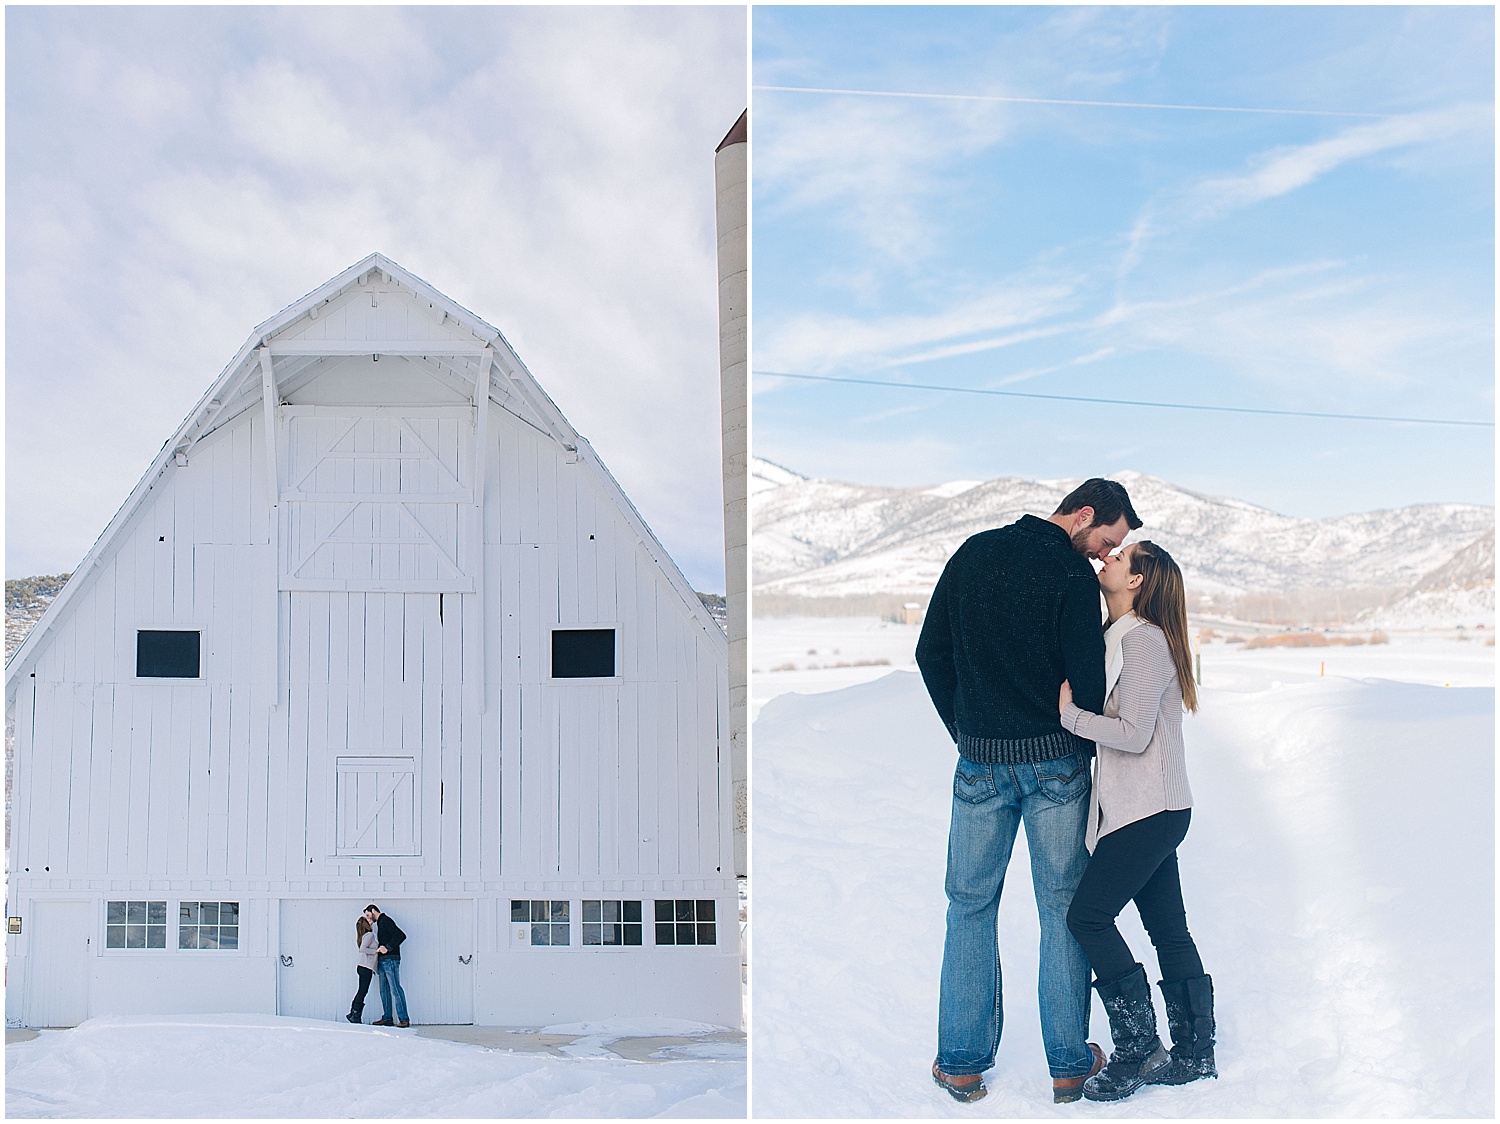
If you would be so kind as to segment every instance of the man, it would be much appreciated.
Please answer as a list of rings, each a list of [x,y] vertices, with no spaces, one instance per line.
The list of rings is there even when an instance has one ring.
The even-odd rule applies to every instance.
[[[1057,1103],[1079,1100],[1083,1081],[1104,1065],[1103,1052],[1088,1039],[1089,963],[1065,924],[1068,907],[1089,858],[1084,845],[1093,745],[1062,728],[1058,718],[1058,691],[1066,678],[1080,707],[1101,713],[1104,701],[1104,648],[1099,587],[1089,559],[1106,557],[1141,523],[1122,484],[1094,477],[1069,494],[1047,520],[1027,515],[1011,525],[973,535],[950,558],[932,596],[915,655],[929,693],[960,754],[954,786],[946,887],[949,903],[940,990],[938,1050],[932,1075],[957,1101],[972,1102],[986,1094],[981,1074],[993,1065],[1003,1023],[996,925],[1001,889],[1018,827],[1024,822],[1041,929],[1039,999],[1042,1034]]]
[[[404,992],[399,980],[400,946],[407,936],[392,919],[372,903],[363,911],[374,927],[378,943],[376,971],[379,982],[383,1011],[382,1018],[371,1024],[377,1026],[393,1026],[405,1028],[410,1026]],[[393,995],[395,1020],[393,1020]]]

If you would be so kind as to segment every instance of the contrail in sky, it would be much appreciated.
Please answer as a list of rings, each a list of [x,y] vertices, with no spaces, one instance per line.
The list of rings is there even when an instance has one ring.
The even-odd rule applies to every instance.
[[[1400,115],[1349,111],[1231,106],[1213,106],[1040,98],[994,95],[908,92],[801,87],[772,85],[754,85],[752,90],[795,93],[946,100],[964,100],[1027,104],[1218,112],[1385,119]]]

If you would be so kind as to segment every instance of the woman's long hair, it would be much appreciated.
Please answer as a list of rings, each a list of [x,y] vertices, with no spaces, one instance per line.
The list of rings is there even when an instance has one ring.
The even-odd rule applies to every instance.
[[[373,927],[370,921],[362,914],[356,922],[356,943],[360,944],[364,935],[372,930]]]
[[[1130,573],[1142,576],[1142,583],[1136,593],[1134,610],[1139,619],[1161,627],[1166,637],[1179,680],[1185,708],[1192,713],[1198,710],[1198,702],[1188,633],[1184,582],[1180,568],[1164,549],[1149,541],[1139,541],[1130,554]]]

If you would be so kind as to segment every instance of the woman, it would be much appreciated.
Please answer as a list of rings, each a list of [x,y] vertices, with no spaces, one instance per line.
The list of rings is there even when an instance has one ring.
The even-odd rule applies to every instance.
[[[1103,715],[1075,707],[1068,682],[1062,685],[1059,703],[1062,726],[1099,746],[1085,843],[1091,856],[1069,909],[1067,924],[1090,961],[1109,1020],[1115,1049],[1106,1068],[1084,1084],[1084,1097],[1098,1101],[1119,1100],[1145,1084],[1178,1084],[1216,1076],[1212,987],[1187,927],[1175,852],[1188,830],[1191,804],[1182,742],[1182,712],[1197,710],[1181,571],[1165,549],[1143,540],[1106,559],[1098,578],[1110,612],[1106,636],[1106,699]],[[1132,899],[1157,953],[1172,1045],[1169,1055],[1157,1038],[1156,1017],[1146,975],[1116,928],[1115,919]]]
[[[356,922],[358,987],[349,1013],[345,1016],[350,1023],[362,1023],[363,1006],[376,967],[378,944],[373,925],[365,915],[361,914]]]

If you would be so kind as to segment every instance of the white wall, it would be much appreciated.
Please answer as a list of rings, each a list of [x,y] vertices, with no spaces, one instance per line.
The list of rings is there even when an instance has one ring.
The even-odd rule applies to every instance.
[[[737,895],[731,880],[723,887],[669,885],[660,890],[603,888],[598,884],[517,887],[500,897],[475,899],[375,897],[408,933],[401,974],[412,1020],[419,1023],[475,1022],[488,1025],[531,1026],[619,1017],[664,1017],[738,1026],[740,1019]],[[179,951],[172,919],[177,900],[208,895],[183,891],[156,894],[168,901],[169,924],[165,949],[127,950],[104,948],[104,897],[88,902],[90,948],[80,959],[88,1017],[155,1014],[262,1013],[338,1020],[344,1016],[355,988],[353,920],[366,902],[364,897],[241,898],[240,949],[233,951]],[[714,946],[654,947],[652,916],[655,896],[712,897],[716,902],[717,942]],[[611,895],[643,899],[644,943],[634,948],[582,945],[580,900]],[[572,944],[561,947],[532,947],[515,936],[508,921],[510,898],[541,892],[572,901]],[[43,997],[27,995],[32,970],[51,950],[37,946],[29,929],[20,937],[8,937],[7,1018],[23,1025],[41,1025],[35,1016]],[[366,1022],[380,1016],[379,987],[373,983],[365,1007]],[[27,918],[39,913],[34,898],[14,903]]]
[[[90,991],[90,1018],[105,1015],[165,1015],[230,1013],[275,1014],[275,959],[271,957],[230,957],[200,952],[193,960],[185,954],[147,960],[120,955],[100,957],[93,970]]]
[[[732,944],[714,949],[662,949],[643,954],[638,950],[591,950],[594,955],[567,955],[565,950],[544,950],[561,962],[556,972],[539,972],[534,954],[502,953],[476,958],[476,1008],[498,1025],[535,1026],[619,1017],[654,1017],[692,1020],[739,1027],[739,963],[737,924],[726,935]]]

